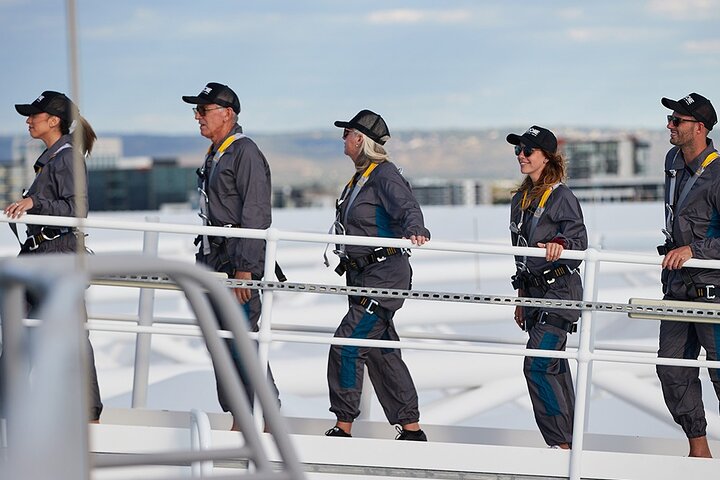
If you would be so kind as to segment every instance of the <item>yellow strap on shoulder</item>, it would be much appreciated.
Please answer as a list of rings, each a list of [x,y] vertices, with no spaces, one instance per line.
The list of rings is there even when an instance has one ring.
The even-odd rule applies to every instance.
[[[701,169],[704,169],[717,158],[720,156],[720,153],[719,155],[717,151],[710,153],[706,158],[701,165]]]
[[[547,201],[555,186],[552,186],[547,188],[541,197],[538,208],[543,208]],[[521,207],[523,210],[529,207],[527,197],[527,190],[523,193],[523,197],[521,201]]]
[[[377,163],[371,163],[368,167],[363,173],[361,177],[363,179],[367,179],[371,173],[379,164]],[[348,183],[347,186],[348,187],[352,186],[355,176],[353,176]]]

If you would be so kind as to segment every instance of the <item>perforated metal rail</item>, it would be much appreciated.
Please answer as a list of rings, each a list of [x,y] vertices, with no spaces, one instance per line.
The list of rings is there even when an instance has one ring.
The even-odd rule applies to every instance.
[[[552,299],[544,299],[475,293],[464,293],[361,287],[322,284],[226,279],[220,279],[230,288],[244,288],[290,292],[326,294],[348,296],[363,296],[375,298],[396,298],[451,302],[533,307],[582,310],[590,310],[604,312],[674,317],[712,319],[720,319],[720,304],[716,307],[712,304],[702,303],[688,306],[687,302],[682,305],[673,305],[671,301],[647,303],[594,302]],[[174,284],[167,277],[159,276],[117,276],[100,278],[92,283],[104,285],[120,285],[157,288],[174,288]]]

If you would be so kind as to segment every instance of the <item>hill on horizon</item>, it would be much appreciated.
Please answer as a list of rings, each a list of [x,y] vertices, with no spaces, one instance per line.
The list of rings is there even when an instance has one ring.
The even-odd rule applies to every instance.
[[[411,179],[514,179],[520,177],[515,157],[504,137],[510,132],[523,132],[520,128],[496,129],[425,131],[416,130],[395,132],[387,147],[391,160],[403,169],[404,175]],[[319,131],[267,134],[248,132],[266,156],[271,167],[274,183],[278,185],[336,184],[345,182],[353,172],[351,162],[343,153],[343,145],[337,128]],[[102,133],[99,137],[120,137],[123,141],[123,154],[128,157],[147,156],[158,158],[177,158],[183,166],[200,165],[209,141],[199,135],[123,134]],[[666,129],[646,130],[571,128],[572,127],[554,129],[559,138],[595,138],[630,135],[650,144],[648,172],[654,175],[661,174],[664,155],[670,146]],[[0,160],[7,161],[11,158],[11,147],[14,136],[0,136]]]

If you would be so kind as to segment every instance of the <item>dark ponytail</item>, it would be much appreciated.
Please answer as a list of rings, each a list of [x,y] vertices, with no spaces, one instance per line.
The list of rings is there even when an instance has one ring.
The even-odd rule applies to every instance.
[[[81,142],[81,150],[84,155],[89,155],[91,152],[97,137],[92,127],[86,119],[78,113],[77,116],[77,120],[75,129],[80,136]],[[63,135],[66,135],[70,133],[70,123],[61,118],[60,128]]]

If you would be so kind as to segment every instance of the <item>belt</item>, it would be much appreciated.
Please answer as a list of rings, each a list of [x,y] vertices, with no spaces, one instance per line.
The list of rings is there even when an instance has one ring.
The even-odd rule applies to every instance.
[[[385,261],[387,257],[405,253],[407,249],[391,247],[378,247],[370,254],[365,256],[353,258],[341,258],[339,264],[335,269],[336,273],[341,276],[348,270],[354,270],[358,271],[363,269],[369,265],[376,263],[380,263]]]
[[[711,300],[716,298],[716,293],[720,294],[720,286],[713,285],[711,284],[701,286],[695,286],[695,291],[698,298],[703,298]]]
[[[532,329],[535,325],[540,324],[547,324],[566,331],[569,333],[575,333],[577,330],[577,323],[566,320],[547,314],[547,312],[543,312],[540,316],[540,319],[534,322],[530,322],[529,326],[528,331]]]
[[[34,235],[30,235],[21,247],[22,252],[34,251],[38,249],[41,244],[45,242],[54,240],[66,234],[74,232],[74,228],[66,227],[48,227],[42,226],[40,232]]]
[[[575,269],[570,269],[568,266],[563,264],[557,267],[544,270],[541,275],[535,275],[529,272],[521,272],[512,277],[513,287],[517,289],[530,287],[537,288],[543,288],[554,283],[556,279],[574,273]]]

